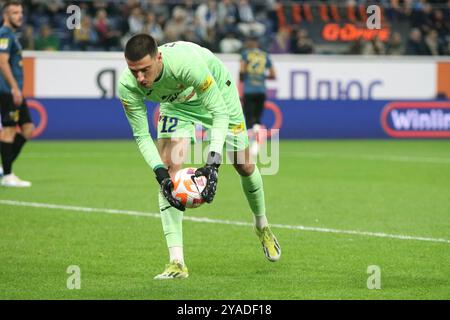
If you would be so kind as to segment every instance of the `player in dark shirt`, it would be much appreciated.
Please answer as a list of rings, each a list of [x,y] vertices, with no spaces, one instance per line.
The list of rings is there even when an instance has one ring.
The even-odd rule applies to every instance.
[[[22,94],[23,86],[23,81],[22,48],[15,34],[16,29],[22,25],[23,19],[23,9],[20,1],[7,1],[3,8],[3,19],[4,23],[0,30],[0,102],[1,120],[2,128],[0,136],[2,167],[0,173],[4,176],[1,180],[1,185],[5,187],[30,187],[31,183],[20,179],[12,173],[12,164],[17,158],[23,146],[31,136],[34,129],[28,108]],[[21,133],[15,132],[18,124],[21,129]]]
[[[240,72],[240,77],[244,84],[244,96],[243,103],[244,113],[246,120],[247,128],[253,130],[253,138],[250,144],[251,155],[256,156],[258,149],[258,139],[261,127],[261,118],[266,98],[266,79],[276,79],[275,71],[268,53],[259,48],[258,38],[253,37],[249,37],[247,41],[247,49],[243,51],[241,59]]]

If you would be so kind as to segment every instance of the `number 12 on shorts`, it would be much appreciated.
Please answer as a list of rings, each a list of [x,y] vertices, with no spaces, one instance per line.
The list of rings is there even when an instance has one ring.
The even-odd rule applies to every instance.
[[[160,122],[161,120],[163,122],[162,126],[161,133],[171,133],[176,131],[176,128],[175,128],[178,123],[178,119],[174,117],[170,117],[164,116],[160,118]],[[169,127],[166,126],[169,125]]]

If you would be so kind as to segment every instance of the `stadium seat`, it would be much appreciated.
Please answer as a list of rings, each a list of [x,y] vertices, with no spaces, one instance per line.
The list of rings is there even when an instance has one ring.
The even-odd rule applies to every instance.
[[[351,4],[348,4],[347,7],[347,18],[349,22],[356,22],[357,19],[356,18],[355,6]]]
[[[296,24],[300,24],[302,19],[301,14],[301,6],[298,4],[294,4],[292,7],[292,13],[293,23]]]
[[[311,22],[314,20],[312,12],[311,7],[308,3],[304,3],[303,6],[303,10],[304,16],[306,21]]]
[[[364,5],[359,5],[358,8],[359,11],[359,15],[361,22],[365,23],[367,20],[367,12],[366,14],[367,7]]]
[[[321,4],[319,7],[319,11],[321,20],[324,22],[329,22],[328,8],[327,4]]]
[[[340,18],[338,6],[335,4],[330,4],[331,16],[332,18],[335,22],[339,22],[341,20]]]

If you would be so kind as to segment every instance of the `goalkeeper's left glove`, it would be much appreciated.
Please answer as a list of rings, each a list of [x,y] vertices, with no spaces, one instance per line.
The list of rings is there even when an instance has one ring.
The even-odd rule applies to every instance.
[[[202,167],[196,170],[195,175],[197,177],[204,176],[207,180],[206,185],[204,189],[201,193],[202,198],[207,202],[210,203],[213,201],[216,191],[218,180],[218,169],[221,163],[221,154],[214,152],[209,152],[206,164]]]

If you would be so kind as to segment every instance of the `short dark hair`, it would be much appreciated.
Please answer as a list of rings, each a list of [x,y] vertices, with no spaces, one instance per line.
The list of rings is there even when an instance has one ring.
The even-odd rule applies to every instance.
[[[151,36],[147,34],[141,33],[142,34],[137,34],[131,37],[126,44],[125,49],[125,56],[127,60],[134,61],[138,61],[145,57],[146,55],[150,55],[152,58],[155,57],[158,51],[157,46],[158,46],[156,40]]]
[[[9,0],[5,2],[2,8],[2,13],[4,13],[8,8],[8,7],[13,5],[20,6],[22,5],[22,1],[16,0]]]

